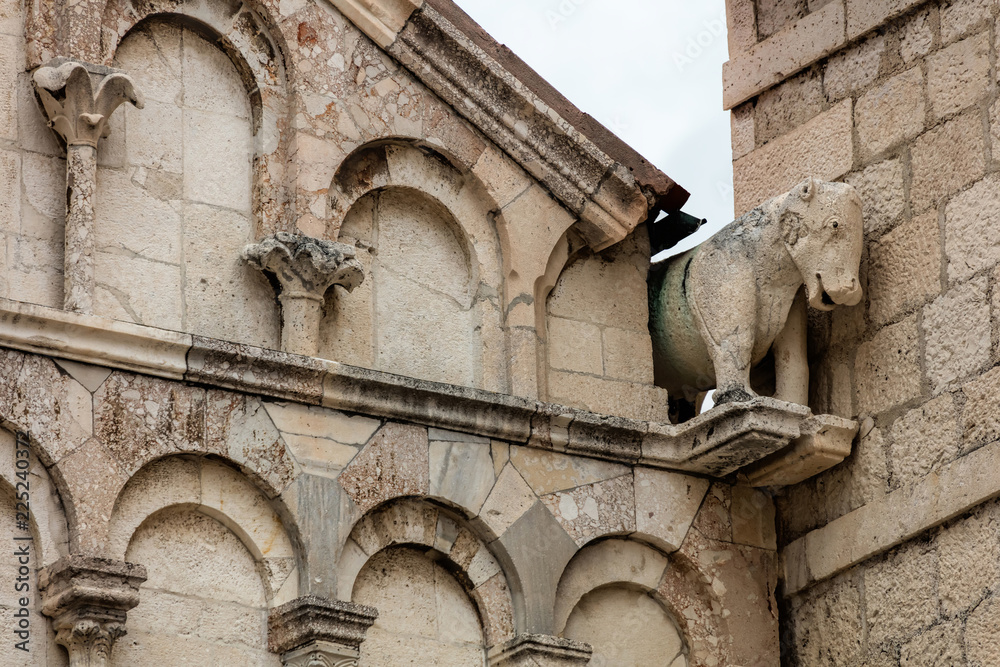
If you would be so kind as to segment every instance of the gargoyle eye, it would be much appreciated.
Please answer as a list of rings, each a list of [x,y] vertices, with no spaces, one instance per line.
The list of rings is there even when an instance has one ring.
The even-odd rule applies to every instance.
[[[832,224],[833,228],[838,228],[839,226],[839,222],[836,220],[834,220]]]

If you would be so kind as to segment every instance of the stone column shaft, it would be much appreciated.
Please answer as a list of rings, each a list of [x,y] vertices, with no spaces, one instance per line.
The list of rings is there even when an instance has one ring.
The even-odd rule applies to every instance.
[[[95,286],[94,271],[94,207],[97,167],[96,153],[99,140],[111,132],[107,121],[116,108],[127,101],[139,108],[143,108],[143,99],[130,77],[120,71],[64,58],[58,58],[36,71],[33,77],[35,88],[51,127],[65,144],[67,152],[67,205],[65,225],[64,292],[64,308],[71,312],[92,313]]]
[[[278,296],[281,307],[282,328],[281,343],[283,352],[315,357],[319,348],[320,325],[325,294],[332,285],[340,285],[350,292],[364,280],[362,265],[355,258],[355,249],[349,245],[316,239],[294,234],[280,232],[244,248],[243,259],[259,270],[274,277],[281,289]]]

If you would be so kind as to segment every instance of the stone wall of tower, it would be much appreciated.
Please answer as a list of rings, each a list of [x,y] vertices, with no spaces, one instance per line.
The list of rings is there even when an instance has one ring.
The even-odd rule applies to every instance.
[[[998,428],[1000,317],[1000,103],[997,96],[998,4],[991,0],[940,2],[845,0],[824,1],[728,0],[730,59],[724,70],[725,101],[732,112],[732,137],[737,215],[810,175],[854,184],[863,199],[866,221],[862,275],[867,296],[859,306],[813,317],[811,407],[863,421],[853,456],[827,473],[777,493],[779,548],[783,556],[782,615],[783,665],[979,665],[996,664],[1000,531],[995,496],[1000,493]]]

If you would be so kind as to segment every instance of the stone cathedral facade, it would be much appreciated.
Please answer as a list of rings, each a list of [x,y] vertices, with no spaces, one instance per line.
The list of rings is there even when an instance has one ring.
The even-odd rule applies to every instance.
[[[2,0],[0,18],[0,555],[0,665],[556,666],[996,665],[1000,652],[993,592],[1000,583],[995,440],[1000,436],[995,282],[1000,253],[996,2],[728,0],[731,60],[723,76],[733,127],[737,215],[811,177],[851,183],[861,196],[865,221],[861,304],[808,315],[809,406],[763,396],[719,406],[672,424],[667,392],[655,383],[647,291],[652,240],[684,235],[674,223],[688,193],[573,105],[446,0]]]

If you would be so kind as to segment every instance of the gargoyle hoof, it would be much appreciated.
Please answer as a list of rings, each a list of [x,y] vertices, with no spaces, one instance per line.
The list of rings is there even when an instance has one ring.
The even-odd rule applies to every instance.
[[[720,405],[733,402],[747,402],[754,399],[756,395],[740,387],[737,387],[713,394],[713,400],[715,405]]]

